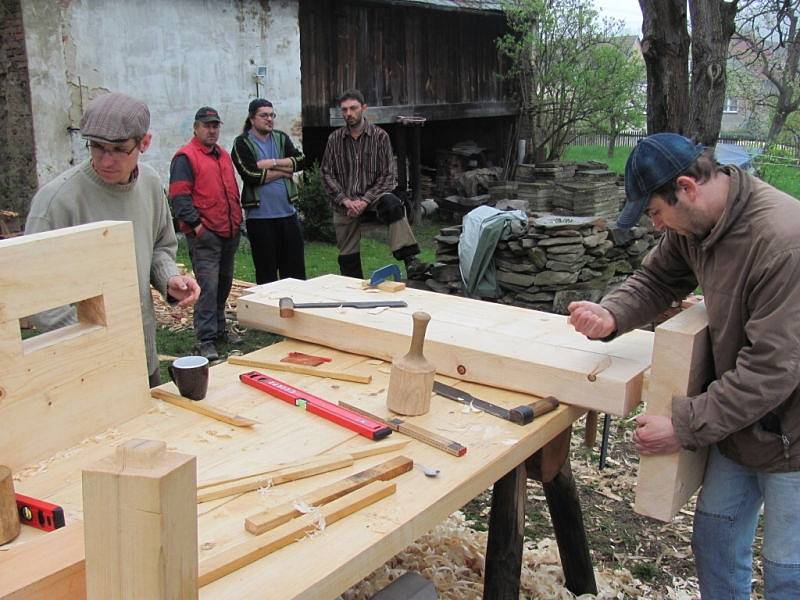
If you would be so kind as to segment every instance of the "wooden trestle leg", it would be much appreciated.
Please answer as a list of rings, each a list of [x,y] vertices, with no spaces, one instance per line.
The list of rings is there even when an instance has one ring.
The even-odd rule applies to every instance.
[[[577,491],[568,457],[571,428],[568,428],[526,461],[508,473],[494,484],[489,525],[483,598],[487,600],[518,600],[519,594],[522,555],[527,477],[542,481],[564,570],[567,589],[576,594],[591,593],[596,594],[597,590]]]

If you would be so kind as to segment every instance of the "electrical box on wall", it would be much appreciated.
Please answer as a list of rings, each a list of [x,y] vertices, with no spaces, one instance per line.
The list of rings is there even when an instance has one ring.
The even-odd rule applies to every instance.
[[[263,82],[266,77],[267,73],[267,66],[255,66],[255,72],[254,76],[257,81]]]

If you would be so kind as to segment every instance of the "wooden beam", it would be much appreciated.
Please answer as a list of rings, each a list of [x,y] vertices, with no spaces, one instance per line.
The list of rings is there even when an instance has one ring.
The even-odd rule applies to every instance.
[[[516,103],[508,101],[500,102],[484,102],[426,104],[379,106],[369,106],[366,114],[372,124],[395,124],[397,116],[423,116],[429,121],[456,120],[460,119],[511,116],[517,115],[518,111]],[[338,106],[329,109],[329,126],[338,127],[345,125]]]
[[[83,495],[87,596],[91,598],[114,600],[128,598],[197,600],[198,535],[195,497],[196,483],[196,459],[192,456],[166,451],[166,444],[159,441],[131,440],[116,448],[116,454],[83,472]]]
[[[0,424],[0,460],[15,471],[147,412],[153,406],[148,394],[147,374],[132,226],[128,223],[105,221],[0,241]],[[69,304],[78,304],[77,323],[21,340],[20,319]],[[36,423],[36,435],[31,435],[31,423]]]
[[[82,521],[75,521],[63,527],[31,540],[0,552],[0,598],[7,600],[76,600],[86,598],[85,562],[84,557],[84,530]]]
[[[318,507],[337,499],[374,481],[387,481],[413,469],[413,460],[405,457],[399,456],[334,483],[315,490],[302,496],[298,499],[271,508],[245,518],[245,529],[255,535],[259,535],[280,525],[304,514],[296,508],[298,502],[302,502],[311,507]]]
[[[322,507],[317,514],[308,514],[284,524],[270,532],[227,549],[201,562],[199,566],[199,586],[204,586],[302,538],[306,534],[316,531],[318,527],[318,519],[322,517],[327,526],[394,493],[396,488],[394,483],[377,481],[344,496]]]
[[[713,375],[706,309],[704,304],[699,304],[680,313],[656,328],[646,413],[650,415],[671,416],[673,395],[693,395],[701,393]],[[637,513],[669,522],[700,486],[703,478],[707,456],[706,448],[696,451],[683,450],[673,454],[640,457],[634,509]]]
[[[413,289],[397,292],[393,297],[407,302],[409,307],[379,311],[306,309],[289,319],[279,317],[278,298],[291,295],[295,302],[320,301],[370,300],[371,294],[353,287],[353,279],[334,275],[327,275],[307,281],[287,279],[260,286],[252,294],[240,297],[237,303],[237,315],[241,324],[293,338],[390,361],[407,351],[411,329],[410,313],[422,309],[432,317],[426,336],[425,355],[439,374],[543,397],[554,396],[568,403],[616,415],[625,415],[640,401],[644,371],[650,367],[653,334],[637,330],[608,343],[591,341],[574,331],[564,316]]]

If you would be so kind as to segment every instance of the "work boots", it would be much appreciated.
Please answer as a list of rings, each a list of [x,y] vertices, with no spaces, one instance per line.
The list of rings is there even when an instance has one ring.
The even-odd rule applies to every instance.
[[[419,261],[415,255],[404,259],[408,279],[425,280],[428,276],[429,264]]]
[[[219,355],[214,342],[206,341],[199,344],[198,354],[202,356],[210,361],[219,360]]]

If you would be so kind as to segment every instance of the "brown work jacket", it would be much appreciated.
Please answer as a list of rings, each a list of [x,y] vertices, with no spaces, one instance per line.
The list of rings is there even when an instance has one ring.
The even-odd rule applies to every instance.
[[[602,304],[616,317],[618,335],[647,322],[675,301],[701,286],[707,308],[715,378],[704,394],[673,397],[672,421],[682,446],[691,450],[717,443],[722,453],[742,465],[770,472],[800,471],[800,277],[800,202],[737,168],[729,167],[730,189],[724,214],[704,239],[667,232],[642,265],[624,284],[603,299]]]

